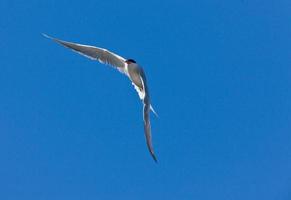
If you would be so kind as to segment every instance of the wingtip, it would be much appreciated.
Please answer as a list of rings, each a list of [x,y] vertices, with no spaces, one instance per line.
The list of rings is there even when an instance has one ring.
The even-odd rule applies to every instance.
[[[158,161],[155,157],[154,160],[157,165],[158,163]]]
[[[155,162],[155,163],[159,163],[158,162],[157,158],[154,153],[151,153],[151,155],[153,159]]]
[[[42,33],[43,36],[55,42],[67,47],[64,43],[65,43],[65,42],[59,39],[53,37],[44,33]]]
[[[52,37],[44,33],[40,33],[45,37],[51,39],[52,39]]]
[[[59,40],[53,37],[48,35],[45,33],[41,33],[43,36],[56,42],[61,42]]]

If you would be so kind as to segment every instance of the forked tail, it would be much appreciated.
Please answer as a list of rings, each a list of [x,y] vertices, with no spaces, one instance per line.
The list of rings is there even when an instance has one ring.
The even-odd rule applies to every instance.
[[[151,104],[150,106],[150,110],[154,113],[156,117],[160,117],[158,115],[152,106]]]

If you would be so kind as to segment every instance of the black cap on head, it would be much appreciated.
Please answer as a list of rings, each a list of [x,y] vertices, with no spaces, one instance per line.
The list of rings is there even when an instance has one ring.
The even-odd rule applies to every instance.
[[[126,63],[136,63],[136,61],[132,59],[128,59],[127,58]]]

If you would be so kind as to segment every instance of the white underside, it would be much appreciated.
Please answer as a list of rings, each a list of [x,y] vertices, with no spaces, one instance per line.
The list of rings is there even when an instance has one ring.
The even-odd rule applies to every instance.
[[[132,84],[137,92],[141,100],[144,100],[145,96],[145,94],[144,89],[142,92],[138,86],[136,86],[132,81]]]

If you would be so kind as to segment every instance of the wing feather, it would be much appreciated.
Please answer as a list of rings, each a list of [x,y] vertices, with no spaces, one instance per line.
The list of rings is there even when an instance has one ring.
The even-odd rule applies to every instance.
[[[140,76],[143,88],[142,87],[142,91],[139,90],[141,90],[139,87],[135,86],[143,102],[143,113],[144,125],[144,129],[146,140],[147,146],[150,153],[155,162],[157,162],[157,159],[155,155],[152,143],[151,129],[150,120],[150,114],[151,108],[150,99],[147,86],[145,75],[143,71],[142,71]]]
[[[150,104],[146,102],[144,102],[143,112],[144,124],[144,128],[146,140],[147,146],[150,153],[155,162],[157,162],[157,159],[154,152],[152,142],[151,130],[150,119],[149,120],[150,114]]]
[[[126,60],[122,57],[106,49],[92,46],[88,45],[79,44],[71,42],[64,41],[56,38],[51,37],[45,34],[42,34],[46,37],[53,40],[54,41],[84,56],[93,60],[97,60],[101,63],[110,65],[114,67],[120,71],[120,72],[125,73],[125,62]]]

